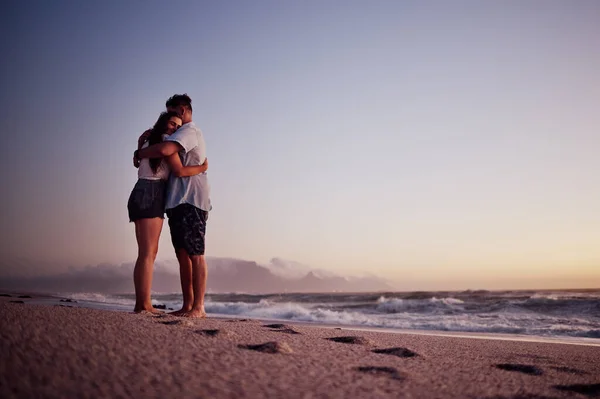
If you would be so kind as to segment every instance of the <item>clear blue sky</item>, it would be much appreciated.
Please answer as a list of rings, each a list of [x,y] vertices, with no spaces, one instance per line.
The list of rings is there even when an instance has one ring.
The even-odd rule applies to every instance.
[[[596,1],[256,1],[179,1],[33,1],[4,3],[2,18],[2,115],[0,127],[5,142],[2,160],[2,257],[18,256],[77,264],[132,261],[137,253],[132,223],[128,223],[126,203],[137,176],[130,159],[138,135],[153,124],[170,94],[186,92],[193,98],[194,119],[206,135],[213,207],[208,226],[208,255],[237,257],[262,262],[276,256],[344,274],[365,271],[401,282],[412,281],[443,288],[470,286],[488,287],[526,279],[550,286],[600,286],[600,80],[600,3]],[[173,258],[168,228],[165,224],[158,258]]]

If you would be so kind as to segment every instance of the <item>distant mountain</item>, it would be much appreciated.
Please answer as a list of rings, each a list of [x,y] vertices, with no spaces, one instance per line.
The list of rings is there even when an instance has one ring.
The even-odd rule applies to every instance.
[[[384,280],[373,276],[348,278],[318,271],[311,271],[307,266],[298,264],[297,271],[293,262],[273,261],[267,266],[260,265],[253,261],[228,258],[209,257],[207,261],[209,270],[208,291],[216,293],[223,292],[267,293],[287,292],[378,291],[388,291],[394,289]],[[32,275],[30,267],[26,267],[28,273],[21,275],[11,275],[0,277],[0,288],[7,289],[47,292],[98,292],[113,293],[133,291],[133,263],[126,263],[119,265],[103,264],[78,268],[71,268],[67,271],[50,275]],[[153,292],[180,292],[180,286],[177,263],[173,260],[156,263],[153,281]],[[273,267],[280,268],[279,273],[272,271]]]
[[[281,277],[288,278],[300,278],[307,274],[307,273],[311,271],[311,267],[295,261],[291,261],[276,257],[271,259],[269,263],[263,266],[270,270],[274,274]]]

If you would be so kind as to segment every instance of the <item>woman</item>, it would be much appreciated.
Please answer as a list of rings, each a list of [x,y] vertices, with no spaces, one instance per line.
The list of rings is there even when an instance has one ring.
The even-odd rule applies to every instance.
[[[166,158],[142,159],[138,169],[138,180],[130,196],[128,203],[128,210],[130,221],[135,223],[135,229],[138,246],[138,255],[134,270],[134,283],[136,295],[136,302],[133,312],[159,312],[152,307],[151,298],[151,291],[153,266],[157,253],[164,217],[167,183],[170,173],[180,177],[191,176],[205,172],[208,167],[208,163],[196,166],[182,166],[178,152]],[[161,142],[164,138],[173,133],[182,125],[182,120],[176,112],[163,112],[150,132],[149,138],[143,147]]]

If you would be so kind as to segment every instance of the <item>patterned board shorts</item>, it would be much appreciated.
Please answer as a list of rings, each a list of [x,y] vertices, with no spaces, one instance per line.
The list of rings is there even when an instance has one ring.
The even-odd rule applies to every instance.
[[[164,212],[166,197],[167,182],[164,180],[155,180],[139,179],[135,185],[128,200],[128,211],[130,223],[141,219],[150,218],[164,218]]]
[[[175,249],[184,249],[188,255],[204,255],[205,251],[205,240],[206,224],[208,217],[208,212],[198,208],[189,204],[181,204],[174,208],[166,210],[169,218],[169,224],[172,242]]]

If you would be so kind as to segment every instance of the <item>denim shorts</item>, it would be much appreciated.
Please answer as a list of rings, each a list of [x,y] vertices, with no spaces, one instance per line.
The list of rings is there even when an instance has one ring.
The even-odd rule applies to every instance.
[[[155,180],[139,179],[132,190],[128,203],[128,211],[130,223],[140,219],[151,218],[164,218],[166,197],[167,181],[163,180]]]

